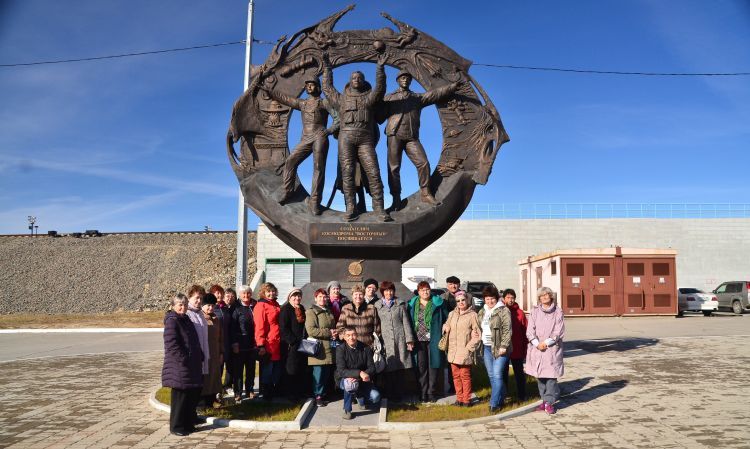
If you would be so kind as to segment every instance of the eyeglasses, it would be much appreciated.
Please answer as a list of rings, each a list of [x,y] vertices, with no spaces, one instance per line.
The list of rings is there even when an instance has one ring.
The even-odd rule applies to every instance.
[[[459,302],[467,302],[467,299],[465,298],[456,298],[456,301]]]

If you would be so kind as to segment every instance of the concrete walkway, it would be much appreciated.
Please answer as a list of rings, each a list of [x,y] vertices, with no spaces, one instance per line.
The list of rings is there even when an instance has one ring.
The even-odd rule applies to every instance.
[[[704,448],[747,448],[750,434],[745,422],[750,393],[746,379],[750,348],[739,335],[750,334],[750,317],[701,318],[666,318],[638,320],[623,319],[630,333],[629,339],[596,339],[601,320],[569,320],[577,337],[566,340],[566,374],[561,383],[565,397],[556,416],[533,413],[502,422],[433,431],[379,431],[361,427],[356,418],[350,426],[289,432],[255,432],[205,427],[184,439],[169,435],[166,415],[147,406],[147,395],[159,385],[162,357],[159,352],[61,356],[3,362],[0,380],[0,448],[170,448],[334,448],[452,448],[543,447]],[[339,415],[342,406],[333,404],[325,408]],[[0,348],[7,348],[6,336],[0,336]],[[613,333],[610,327],[598,335],[608,337]],[[689,335],[690,329],[712,337]],[[676,325],[684,332],[669,330]],[[580,334],[586,326],[593,330]],[[679,334],[665,337],[659,333]]]
[[[354,419],[348,420],[343,419],[343,399],[338,399],[331,402],[325,407],[318,407],[313,412],[307,426],[312,430],[321,428],[327,430],[331,430],[347,428],[368,427],[376,428],[378,424],[378,415],[380,408],[376,406],[368,408],[364,410],[359,410],[355,402],[352,415]]]

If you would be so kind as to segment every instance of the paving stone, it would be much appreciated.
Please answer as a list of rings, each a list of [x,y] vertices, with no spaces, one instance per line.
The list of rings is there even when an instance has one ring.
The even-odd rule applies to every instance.
[[[3,374],[0,384],[0,448],[80,448],[127,447],[138,448],[207,447],[224,449],[250,447],[281,449],[292,448],[404,448],[565,447],[690,447],[747,447],[750,431],[745,426],[746,403],[750,403],[750,389],[743,380],[750,357],[750,347],[736,344],[736,337],[664,338],[651,345],[623,344],[608,345],[609,350],[578,350],[572,341],[565,352],[576,355],[566,358],[566,375],[561,381],[567,396],[562,399],[558,414],[531,413],[502,422],[417,432],[384,432],[361,426],[330,431],[264,432],[203,426],[204,430],[184,438],[169,435],[168,416],[149,407],[146,398],[159,382],[162,358],[159,353],[129,353],[51,358],[1,363]]]

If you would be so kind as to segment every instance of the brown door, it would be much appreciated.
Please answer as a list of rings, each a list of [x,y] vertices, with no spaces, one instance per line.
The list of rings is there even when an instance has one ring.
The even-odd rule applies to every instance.
[[[543,267],[537,267],[535,268],[536,280],[536,286],[537,292],[543,285]]]
[[[623,262],[625,314],[653,314],[658,313],[667,314],[676,313],[676,281],[674,259],[668,258],[651,259],[647,258],[624,258]]]
[[[595,259],[586,262],[591,264],[591,276],[589,279],[589,292],[586,305],[589,313],[611,315],[616,313],[615,288],[614,258],[607,259]]]
[[[652,298],[652,313],[677,314],[675,260],[670,258],[664,258],[662,259],[652,259],[650,262],[650,279],[649,279]]]
[[[615,287],[614,258],[577,258],[575,259],[561,259],[562,273],[562,302],[564,313],[571,315],[596,314],[610,315],[615,313]]]
[[[560,258],[561,270],[561,293],[560,304],[562,305],[564,313],[568,315],[581,315],[586,314],[585,301],[587,281],[590,271],[590,264],[588,265],[589,271],[586,270],[587,266],[584,260],[576,259]]]
[[[522,310],[530,310],[530,306],[528,294],[528,269],[522,269],[522,287],[521,302],[522,300],[521,306]]]
[[[648,293],[645,286],[648,285],[646,278],[648,259],[643,259],[623,258],[623,287],[625,307],[624,314],[634,314],[649,313],[647,310],[647,297]]]

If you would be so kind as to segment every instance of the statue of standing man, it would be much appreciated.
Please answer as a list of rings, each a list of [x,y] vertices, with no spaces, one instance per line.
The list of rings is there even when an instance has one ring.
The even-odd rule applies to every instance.
[[[326,161],[329,145],[328,136],[333,133],[337,124],[335,119],[331,128],[326,128],[330,107],[328,100],[320,98],[321,90],[320,82],[316,79],[305,80],[305,89],[308,95],[306,99],[293,98],[272,90],[261,87],[272,99],[295,109],[300,110],[303,130],[300,142],[285,161],[283,171],[283,183],[284,193],[279,202],[283,204],[289,200],[295,190],[295,181],[298,167],[309,155],[313,153],[313,172],[310,198],[308,206],[312,214],[320,215],[321,200],[324,183]]]
[[[421,109],[437,102],[455,92],[460,83],[455,82],[443,87],[430,90],[422,94],[413,93],[410,89],[412,75],[403,69],[397,74],[398,89],[385,97],[384,102],[385,116],[388,120],[385,131],[387,137],[388,159],[388,183],[390,192],[393,198],[392,209],[397,210],[402,208],[400,171],[403,151],[417,168],[422,201],[431,204],[438,204],[431,191],[429,183],[430,173],[430,166],[424,149],[419,139],[419,133]]]
[[[363,73],[358,71],[353,72],[342,94],[333,87],[333,77],[328,55],[323,53],[323,90],[332,107],[337,110],[340,122],[340,129],[338,138],[339,160],[342,172],[342,183],[346,206],[345,220],[354,221],[358,217],[355,205],[356,196],[354,171],[358,159],[365,172],[369,182],[373,210],[382,221],[393,221],[384,207],[383,186],[375,150],[378,130],[375,118],[375,107],[383,98],[385,91],[385,74],[384,70],[385,54],[380,54],[377,61],[375,89],[366,81]]]

